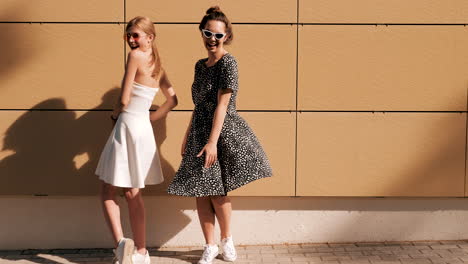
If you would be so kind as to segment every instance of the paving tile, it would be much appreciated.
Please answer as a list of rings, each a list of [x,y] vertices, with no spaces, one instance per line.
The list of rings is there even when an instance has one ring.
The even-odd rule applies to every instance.
[[[291,258],[289,257],[263,257],[262,255],[261,261],[264,262],[284,262],[291,261]]]
[[[256,249],[273,249],[273,246],[271,245],[252,245],[254,246],[250,246],[247,248]]]
[[[333,248],[336,247],[342,248],[351,247],[356,247],[358,246],[354,243],[331,243],[327,245],[330,245],[328,246]]]
[[[429,249],[429,250],[431,249],[429,245],[406,245],[401,247],[406,250],[420,250]]]
[[[411,243],[414,245],[439,245],[443,244],[439,241],[416,241]]]
[[[429,253],[424,253],[414,254],[410,254],[408,255],[412,258],[425,258],[436,257],[440,257],[440,255],[436,253],[432,253],[433,252]]]
[[[344,260],[340,261],[340,264],[368,264],[371,262],[368,260]]]
[[[311,244],[300,244],[301,248],[324,248],[329,247],[329,244],[323,243],[313,243]]]
[[[262,257],[262,255],[260,254],[247,254],[246,257],[247,255],[247,259],[261,259]]]
[[[464,244],[468,244],[468,240],[451,240],[449,241],[441,241],[440,240],[441,244],[448,245],[452,245],[454,244],[459,245]]]
[[[305,257],[305,254],[299,253],[293,254],[295,253],[278,253],[273,255],[276,255],[274,256],[283,257]]]
[[[410,245],[413,245],[413,243],[409,241],[389,241],[387,242],[383,242],[387,245],[398,246]]]
[[[359,247],[376,247],[383,246],[386,244],[383,242],[377,242],[379,243],[373,242],[359,242],[355,244]]]
[[[369,261],[373,264],[400,264],[402,263],[398,260],[371,260]]]
[[[260,252],[261,254],[268,253],[289,253],[288,249],[276,249],[270,248],[272,249],[261,249]]]
[[[320,258],[325,261],[336,260],[341,261],[339,262],[346,260],[351,260],[351,257],[349,256],[323,256]]]
[[[276,249],[285,249],[300,248],[300,245],[295,245],[297,244],[291,245],[288,244],[284,245],[273,245],[273,248]]]
[[[461,259],[457,258],[440,258],[436,259],[432,258],[430,259],[432,263],[437,264],[447,263],[449,264],[454,263],[452,264],[459,263],[464,263]]]
[[[334,256],[334,254],[330,252],[328,253],[305,253],[305,256],[308,257],[315,257],[330,256]]]
[[[321,261],[323,260],[319,257],[292,257],[292,261],[295,262],[314,261]]]
[[[395,250],[393,251],[399,250],[403,250],[403,247],[399,246],[396,246],[387,245],[383,246],[374,246],[375,250]]]
[[[359,251],[354,251],[352,252],[333,252],[334,255],[339,256],[364,256],[363,252]]]
[[[345,247],[345,251],[372,251],[376,250],[375,247],[367,246],[358,246],[356,247]]]
[[[317,251],[310,250],[313,248],[293,248],[288,250],[289,253],[297,254],[308,253],[313,253]]]
[[[382,259],[378,256],[351,256],[351,259],[354,260],[380,260]]]
[[[416,255],[418,254],[422,254],[423,252],[419,250],[393,250],[392,253],[395,254],[403,254],[407,255],[416,254]]]
[[[346,250],[343,248],[316,248],[316,251],[314,251],[320,253],[337,252],[343,252]]]
[[[400,259],[398,256],[392,255],[387,255],[383,256],[379,256],[380,259],[384,261],[398,261],[399,263]]]
[[[402,264],[429,264],[432,262],[428,259],[404,259],[400,260]]]
[[[448,244],[444,245],[431,245],[430,247],[433,249],[457,249],[459,248],[458,245],[454,244]]]

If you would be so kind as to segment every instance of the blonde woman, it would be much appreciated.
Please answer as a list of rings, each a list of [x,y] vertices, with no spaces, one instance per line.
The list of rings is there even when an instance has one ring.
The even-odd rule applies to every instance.
[[[149,254],[146,248],[145,225],[145,209],[140,190],[148,184],[160,184],[163,180],[162,173],[151,122],[162,118],[173,108],[177,105],[177,98],[174,90],[161,64],[155,41],[156,33],[153,23],[146,17],[136,17],[127,24],[125,37],[130,49],[128,56],[120,97],[110,118],[114,123],[114,127],[101,155],[96,172],[102,182],[101,193],[102,204],[105,218],[113,236],[116,247],[115,252],[116,258],[119,264],[141,263],[150,264]],[[134,240],[128,238],[124,238],[120,218],[120,210],[116,194],[118,187],[123,188],[128,206],[130,217],[130,222]],[[149,112],[154,97],[160,89],[166,98],[165,103],[154,112]]]

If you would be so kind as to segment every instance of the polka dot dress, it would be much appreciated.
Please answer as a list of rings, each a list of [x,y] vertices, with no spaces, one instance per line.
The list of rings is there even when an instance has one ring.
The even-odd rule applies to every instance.
[[[186,149],[180,167],[168,188],[168,193],[176,195],[199,197],[217,195],[224,195],[233,190],[255,180],[271,176],[272,172],[269,162],[257,138],[246,122],[239,115],[236,110],[236,98],[238,90],[238,78],[237,63],[234,57],[228,53],[221,58],[216,64],[210,67],[206,66],[207,57],[196,62],[194,82],[192,86],[192,99],[195,105],[193,113],[192,123],[187,140]],[[218,89],[231,89],[232,93],[223,126],[217,143],[218,159],[210,168],[203,168],[205,156],[195,157],[206,144],[210,135],[215,110],[217,106]]]

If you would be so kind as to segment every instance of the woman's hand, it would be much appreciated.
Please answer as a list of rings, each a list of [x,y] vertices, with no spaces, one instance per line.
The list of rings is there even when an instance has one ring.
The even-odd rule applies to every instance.
[[[118,117],[116,117],[112,114],[110,117],[112,123],[112,127],[114,127],[115,126],[118,119]]]
[[[217,147],[215,143],[209,142],[208,142],[197,156],[197,157],[201,157],[205,152],[205,162],[204,167],[207,168],[211,167],[216,161],[217,159]]]

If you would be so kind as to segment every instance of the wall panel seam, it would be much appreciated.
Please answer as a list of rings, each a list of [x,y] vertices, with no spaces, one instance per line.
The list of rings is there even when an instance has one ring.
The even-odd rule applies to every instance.
[[[125,22],[109,22],[105,21],[99,22],[76,22],[56,21],[48,21],[50,22],[44,21],[0,21],[0,24],[116,24],[120,25],[121,24],[125,24]]]
[[[398,110],[394,111],[390,110],[355,110],[283,110],[261,109],[254,109],[256,110],[248,109],[241,109],[236,112],[270,112],[293,113],[354,113],[461,113],[468,113],[468,111],[416,111]],[[81,108],[61,109],[38,109],[16,108],[11,108],[9,109],[0,109],[0,111],[92,111],[112,111],[114,110],[109,108],[101,109],[86,109]],[[177,112],[190,112],[194,109],[176,109],[170,111]]]
[[[378,26],[467,26],[468,23],[305,23],[283,22],[232,22],[233,25],[285,25],[316,26],[335,26],[339,25],[344,26],[371,26],[369,25]],[[0,21],[0,24],[126,24],[126,21],[103,21],[99,22],[87,21]],[[154,24],[181,25],[198,25],[200,22],[154,22]]]
[[[326,25],[333,26],[339,25],[346,26],[361,26],[359,25],[366,26],[372,25],[377,26],[467,26],[468,24],[462,23],[299,23],[299,25],[305,26],[328,26]]]
[[[127,45],[126,41],[124,41],[123,46],[124,46],[123,51],[123,62],[124,69],[124,71],[126,66],[127,50]],[[123,0],[124,9],[123,7],[124,15],[124,21],[127,21],[126,12],[126,0]],[[125,35],[125,29],[124,27],[122,34]]]
[[[467,197],[467,191],[466,187],[467,183],[467,159],[468,137],[468,115],[466,115],[465,124],[465,164],[464,171],[465,175],[464,180],[464,197]],[[467,98],[466,96],[467,104],[467,111],[468,109],[468,87],[467,90]]]
[[[294,148],[295,153],[294,174],[294,196],[297,197],[297,183],[298,153],[298,103],[299,81],[298,82],[299,75],[298,73],[299,67],[299,26],[300,25],[296,25],[296,77],[295,75],[296,81],[296,87],[295,116],[295,150]],[[297,0],[296,5],[296,23],[298,24],[299,22],[299,14],[300,2],[301,1]]]

